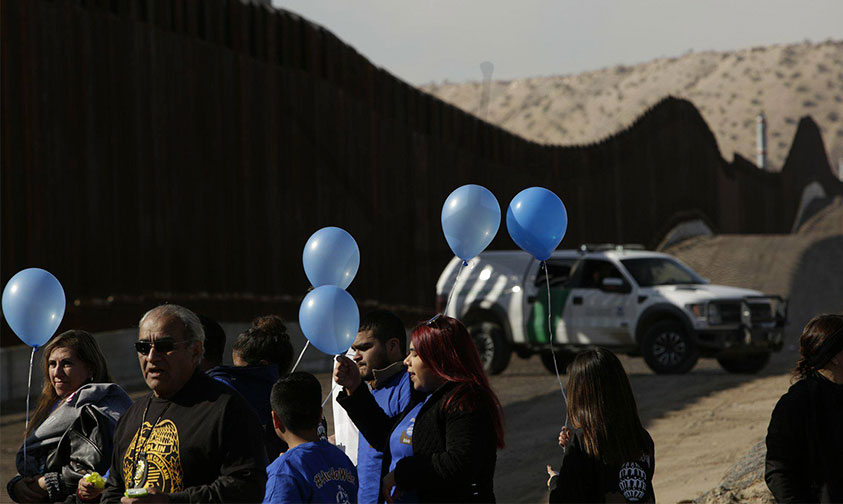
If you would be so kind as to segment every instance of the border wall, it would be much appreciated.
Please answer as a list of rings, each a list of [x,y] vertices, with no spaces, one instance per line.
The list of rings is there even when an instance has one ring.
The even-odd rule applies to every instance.
[[[843,194],[843,186],[832,174],[816,123],[802,119],[782,173],[763,172],[742,157],[726,163],[709,128],[691,102],[667,97],[625,130],[592,145],[551,147],[524,140],[426,94],[377,67],[331,33],[291,13],[232,0],[2,0],[2,284],[23,267],[43,267],[58,276],[69,298],[63,326],[100,330],[128,326],[147,308],[163,301],[182,302],[221,320],[242,320],[270,310],[294,318],[307,284],[301,265],[302,246],[313,231],[326,225],[342,226],[356,238],[361,250],[361,267],[350,291],[365,309],[383,305],[419,319],[433,309],[435,280],[451,256],[440,228],[440,206],[451,190],[465,183],[479,183],[491,189],[504,209],[513,196],[524,188],[540,184],[560,194],[571,217],[563,248],[586,242],[635,242],[655,246],[668,230],[684,220],[701,219],[717,233],[790,233],[803,186],[818,180],[828,195]],[[503,225],[491,248],[514,248]],[[2,344],[18,342],[3,322]]]

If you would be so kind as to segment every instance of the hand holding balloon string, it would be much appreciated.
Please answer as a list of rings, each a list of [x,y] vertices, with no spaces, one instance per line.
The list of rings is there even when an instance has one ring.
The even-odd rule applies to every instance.
[[[339,355],[336,357],[337,365],[334,369],[333,377],[335,382],[346,389],[346,393],[349,395],[353,394],[362,382],[362,380],[358,366],[350,359],[344,355]]]
[[[320,406],[324,407],[328,400],[332,397],[333,393],[336,388],[338,384],[332,380],[332,385],[330,390],[323,400]],[[334,359],[337,363],[341,362],[341,358],[344,355],[334,355]],[[336,365],[335,368],[336,372]]]

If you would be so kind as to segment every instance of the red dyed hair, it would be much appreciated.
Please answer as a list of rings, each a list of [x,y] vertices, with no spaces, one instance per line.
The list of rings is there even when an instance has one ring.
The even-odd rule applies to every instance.
[[[479,408],[486,408],[490,410],[497,439],[497,447],[501,449],[505,447],[502,407],[495,393],[491,388],[476,347],[470,335],[462,323],[451,317],[441,315],[428,322],[419,324],[412,332],[411,340],[417,354],[439,377],[449,382],[455,382],[459,384],[444,404],[444,408],[455,408],[459,410],[474,411]]]

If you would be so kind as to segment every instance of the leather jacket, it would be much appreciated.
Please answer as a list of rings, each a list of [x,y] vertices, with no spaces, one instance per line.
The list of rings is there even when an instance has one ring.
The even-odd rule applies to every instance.
[[[45,475],[50,502],[61,501],[71,495],[75,495],[79,479],[87,473],[95,471],[104,474],[110,468],[114,424],[113,420],[89,403],[81,408],[78,416],[62,436],[57,446],[47,457],[44,476]],[[17,502],[13,486],[22,478],[18,476],[10,481],[6,488],[10,497]]]

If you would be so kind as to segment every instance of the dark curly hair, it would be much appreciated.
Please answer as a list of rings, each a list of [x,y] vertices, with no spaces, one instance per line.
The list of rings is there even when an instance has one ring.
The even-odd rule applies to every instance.
[[[273,315],[268,315],[254,319],[250,328],[238,336],[233,346],[233,350],[246,362],[250,365],[259,365],[263,360],[267,363],[276,365],[280,376],[287,376],[292,364],[294,351],[286,327],[281,318]]]
[[[823,314],[816,316],[808,322],[804,328],[800,337],[800,357],[793,373],[795,379],[804,379],[823,367],[843,346],[843,315],[833,314]]]

